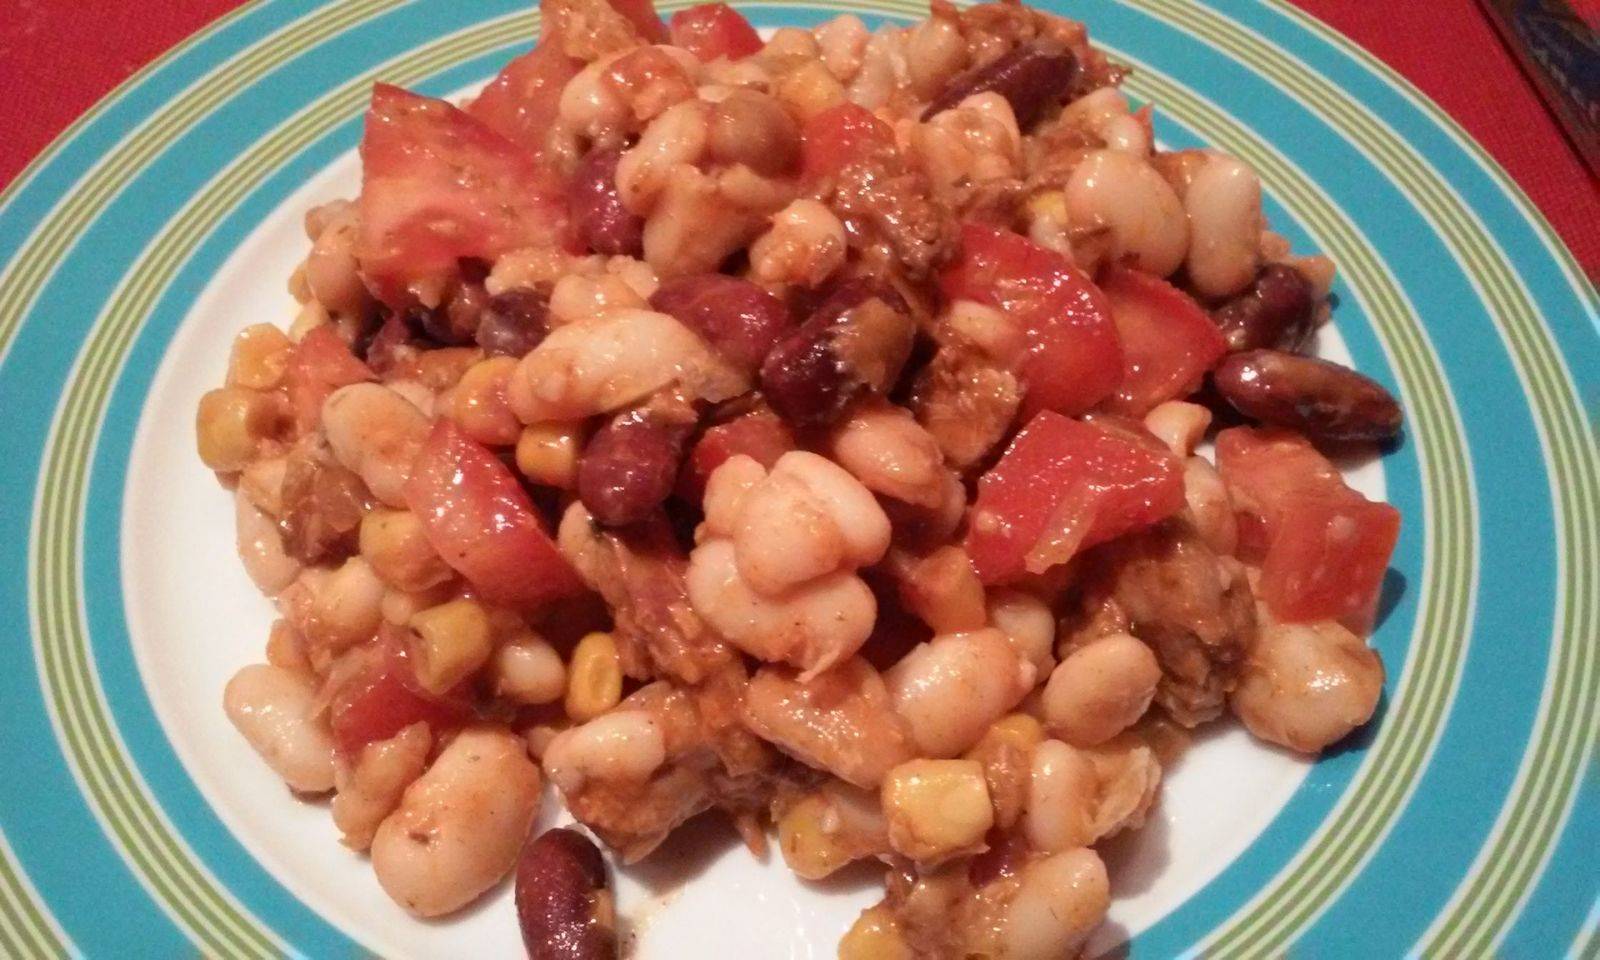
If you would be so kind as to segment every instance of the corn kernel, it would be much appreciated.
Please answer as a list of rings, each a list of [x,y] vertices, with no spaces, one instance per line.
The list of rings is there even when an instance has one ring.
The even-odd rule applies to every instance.
[[[1045,739],[1044,729],[1038,718],[1022,713],[1013,713],[994,723],[986,736],[993,736],[1022,750],[1031,750]]]
[[[838,949],[838,960],[913,960],[914,955],[907,942],[898,922],[889,909],[881,904],[864,911],[841,940]]]
[[[385,582],[401,591],[414,592],[424,590],[451,578],[452,571],[426,537],[420,518],[408,510],[379,508],[369,511],[360,522],[359,548],[362,555]]]
[[[471,438],[486,445],[500,446],[518,443],[523,426],[512,412],[506,398],[506,386],[519,361],[510,356],[495,356],[480,361],[467,368],[448,395],[447,413]]]
[[[529,480],[537,484],[570,490],[576,486],[581,441],[579,425],[571,423],[550,422],[531,425],[524,429],[517,441],[515,456],[518,469]]]
[[[482,606],[472,599],[458,599],[419,612],[411,618],[409,625],[414,632],[414,641],[411,645],[412,660],[418,680],[425,689],[436,694],[443,694],[480,669],[491,655],[493,647],[489,620]]]
[[[1049,190],[1033,194],[1026,202],[1025,209],[1029,219],[1049,218],[1057,223],[1065,224],[1070,220],[1064,192],[1059,190]]]
[[[780,849],[786,863],[794,873],[808,880],[820,880],[855,860],[888,851],[888,843],[885,825],[876,795],[840,782],[831,782],[791,803],[777,822]]]
[[[891,770],[882,787],[883,809],[888,820],[890,843],[894,850],[922,864],[937,863],[954,856],[983,850],[984,838],[995,820],[982,764],[971,760],[921,760],[909,761]]]
[[[276,435],[285,425],[283,410],[272,394],[236,387],[226,387],[208,392],[201,398],[196,417],[197,444],[200,457],[207,466],[219,472],[230,472],[242,469],[258,454],[264,441]]]
[[[566,713],[575,721],[583,722],[600,715],[616,705],[621,697],[622,675],[615,639],[609,633],[595,632],[585,636],[574,649],[568,671],[568,683],[565,700]]]
[[[245,328],[236,335],[231,351],[227,379],[228,385],[260,390],[272,389],[281,383],[293,346],[285,333],[270,324],[260,323]]]

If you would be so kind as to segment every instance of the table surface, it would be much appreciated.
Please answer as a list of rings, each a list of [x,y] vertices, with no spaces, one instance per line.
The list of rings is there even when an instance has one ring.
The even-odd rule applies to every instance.
[[[1368,48],[1433,98],[1498,160],[1557,229],[1591,279],[1600,280],[1600,189],[1476,4],[1471,0],[1294,0],[1300,6]],[[184,0],[178,3],[151,3],[146,0],[105,0],[87,5],[76,0],[13,0],[0,26],[0,126],[0,185],[8,184],[68,124],[133,72],[213,19],[239,4],[239,0]]]

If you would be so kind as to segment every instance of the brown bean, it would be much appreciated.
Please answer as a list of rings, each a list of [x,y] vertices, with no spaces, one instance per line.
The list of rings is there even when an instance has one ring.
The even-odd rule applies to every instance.
[[[771,406],[789,422],[805,426],[821,426],[837,420],[851,400],[865,392],[885,393],[893,386],[910,353],[915,327],[904,299],[897,292],[870,279],[860,278],[844,282],[825,298],[801,327],[778,343],[767,356],[760,369],[763,392]]]
[[[1213,318],[1223,333],[1230,350],[1236,351],[1266,348],[1299,350],[1313,332],[1316,306],[1311,285],[1298,270],[1280,263],[1267,265],[1260,271],[1246,290],[1214,310]]]
[[[1336,442],[1385,440],[1398,435],[1402,422],[1402,408],[1383,386],[1363,375],[1339,364],[1276,350],[1252,350],[1228,356],[1213,374],[1216,387],[1225,399],[1242,413],[1261,422],[1293,428],[1311,439]]]
[[[1070,51],[1050,43],[1032,43],[1017,47],[988,64],[962,74],[953,79],[925,110],[920,119],[927,121],[937,114],[955,106],[972,94],[992,91],[999,93],[1010,103],[1020,129],[1026,130],[1038,119],[1046,107],[1061,100],[1067,93],[1078,73],[1078,62]]]
[[[698,334],[725,358],[746,370],[754,371],[791,324],[790,314],[784,303],[751,281],[721,274],[695,274],[670,278],[662,282],[650,299],[652,309],[669,315]]]
[[[554,828],[525,844],[519,858],[515,882],[515,902],[523,940],[531,960],[613,960],[618,954],[614,909],[603,860],[597,847],[579,832],[565,828]]]
[[[578,469],[577,486],[579,497],[598,523],[607,526],[622,526],[643,520],[670,495],[675,486],[687,439],[695,424],[695,412],[684,402],[673,398],[658,400],[616,415],[596,432],[585,447]]]
[[[491,298],[483,310],[475,336],[476,343],[489,355],[523,356],[539,344],[548,331],[548,302],[543,295],[532,289],[511,289]]]
[[[640,256],[643,248],[643,219],[627,209],[620,197],[616,183],[617,166],[621,156],[621,149],[592,150],[579,164],[572,178],[569,196],[569,213],[580,242],[595,254]]]
[[[709,114],[707,147],[712,157],[727,163],[742,163],[764,176],[779,176],[793,171],[800,160],[800,136],[794,121],[774,97],[757,91],[740,89],[713,106]]]

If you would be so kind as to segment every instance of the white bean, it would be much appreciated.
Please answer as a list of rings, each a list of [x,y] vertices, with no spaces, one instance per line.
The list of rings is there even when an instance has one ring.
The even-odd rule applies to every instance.
[[[266,595],[275,595],[289,585],[300,573],[302,565],[285,552],[281,536],[273,519],[251,502],[242,487],[235,496],[236,543],[243,565],[252,582]]]
[[[524,704],[536,705],[555,702],[564,695],[567,683],[567,670],[559,655],[550,645],[531,633],[522,638],[501,644],[496,650],[492,662],[492,671],[497,695]]]
[[[334,788],[334,744],[330,732],[317,715],[317,697],[313,679],[304,675],[272,665],[258,664],[243,668],[226,684],[223,698],[225,711],[230,720],[261,757],[292,790],[305,793],[320,793]]]
[[[378,826],[398,805],[405,788],[424,771],[433,740],[426,723],[416,723],[407,727],[389,739],[365,745],[348,776],[343,779],[331,804],[332,819],[342,834],[341,842],[355,850],[365,850],[370,846]]]
[[[824,64],[835,77],[842,82],[849,82],[860,69],[865,51],[872,34],[861,19],[851,14],[845,14],[828,21],[812,30]]]
[[[541,756],[545,773],[556,786],[566,794],[579,790],[589,778],[611,782],[641,782],[649,778],[665,761],[665,739],[661,727],[650,713],[639,710],[618,709],[559,734],[548,744]]]
[[[480,727],[462,731],[440,754],[432,766],[405,790],[398,808],[380,824],[371,847],[372,866],[382,888],[405,909],[419,917],[441,916],[466,905],[500,880],[513,866],[538,808],[540,784],[539,768],[528,758],[524,741],[502,728]]]
[[[1003,956],[1008,960],[1054,960],[1074,956],[1104,918],[1109,908],[1109,882],[1104,864],[1092,849],[1080,848],[1062,852],[1031,864],[1022,871],[1019,885],[1006,909],[1002,926]]]
[[[1184,207],[1170,185],[1143,159],[1121,151],[1104,149],[1092,152],[1071,171],[1064,190],[1071,226],[1080,229],[1105,228],[1109,233],[1111,259],[1131,258],[1139,270],[1165,277],[1182,265],[1189,241],[1189,226]]]
[[[689,165],[680,165],[673,169],[652,212],[646,222],[643,233],[644,260],[662,277],[715,271],[725,259],[759,233],[765,218],[743,207],[722,190],[721,183]]]
[[[606,311],[621,308],[646,308],[647,300],[622,278],[614,275],[591,276],[576,273],[566,275],[556,281],[549,299],[549,319],[552,326],[558,326],[586,319]]]
[[[647,126],[635,145],[623,153],[617,164],[616,183],[619,196],[628,209],[639,215],[649,214],[674,173],[681,165],[693,165],[699,161],[707,145],[709,104],[696,99],[683,101],[669,108]]]
[[[838,465],[821,456],[803,451],[792,451],[781,456],[770,473],[743,497],[734,527],[733,541],[739,573],[746,585],[761,594],[775,595],[836,570],[851,570],[877,562],[887,549],[890,536],[889,520],[868,489]]]
[[[742,581],[735,562],[733,545],[727,539],[715,538],[698,545],[691,555],[686,587],[694,610],[714,629],[747,654],[768,662],[788,662],[803,669],[803,680],[854,654],[870,634],[878,611],[873,593],[859,577],[847,572],[829,573],[772,598],[758,594]]]
[[[358,474],[375,496],[390,506],[405,506],[404,486],[418,451],[429,430],[428,418],[400,394],[380,384],[360,383],[339,388],[323,402],[322,425],[335,457],[341,464]]]
[[[1110,119],[1102,128],[1100,132],[1108,149],[1117,150],[1141,157],[1148,156],[1152,146],[1150,136],[1145,124],[1132,115],[1124,115]]]
[[[364,641],[373,636],[382,621],[382,605],[387,587],[363,557],[355,556],[334,570],[307,569],[299,581],[307,585],[310,595],[305,632],[318,642],[340,650]]]
[[[1107,741],[1137,721],[1149,706],[1162,673],[1150,647],[1130,635],[1118,633],[1099,638],[1071,652],[1052,672],[1041,699],[1046,721],[1052,733],[1077,746],[1090,746]]]
[[[1003,632],[993,628],[939,636],[914,648],[884,674],[897,711],[908,723],[913,738],[923,754],[934,758],[955,757],[978,742],[988,727],[1023,699],[1035,681],[1033,664],[1023,661]]]
[[[731,537],[737,529],[739,516],[747,494],[766,477],[768,471],[758,462],[745,454],[737,454],[718,466],[707,480],[703,502],[704,520],[704,536]]]
[[[1237,548],[1238,538],[1237,518],[1227,489],[1215,467],[1211,463],[1200,457],[1189,457],[1185,462],[1183,479],[1186,502],[1195,527],[1210,548],[1221,555],[1231,556]]]
[[[933,436],[902,406],[886,403],[859,405],[845,421],[835,428],[828,441],[829,452],[836,462],[872,491],[923,507],[935,508],[943,503],[949,471],[945,466],[942,452]]]
[[[769,229],[752,242],[749,252],[752,277],[758,282],[769,285],[793,284],[816,286],[836,271],[845,261],[847,241],[843,224],[826,206],[813,199],[797,199],[774,215]]]
[[[1095,769],[1088,757],[1069,745],[1058,740],[1047,740],[1034,748],[1023,817],[1023,829],[1031,848],[1048,853],[1055,853],[1092,843],[1096,839],[1093,825],[1098,788]]]
[[[1036,676],[1047,676],[1055,665],[1054,646],[1056,635],[1056,619],[1048,605],[1034,595],[1019,590],[1000,588],[990,592],[987,603],[987,612],[990,624],[1005,633],[1021,657],[1035,666]]]
[[[355,251],[357,231],[357,217],[353,206],[324,228],[316,238],[305,262],[305,281],[317,301],[334,313],[348,315],[360,315],[372,300],[360,277]]]
[[[1214,155],[1194,176],[1183,199],[1183,206],[1188,215],[1191,229],[1186,264],[1189,279],[1201,294],[1211,297],[1225,297],[1243,290],[1256,275],[1260,263],[1261,185],[1255,172],[1240,160],[1224,155]]]
[[[507,400],[522,422],[571,421],[625,407],[670,384],[678,383],[694,395],[715,403],[747,391],[748,379],[712,352],[703,340],[670,316],[647,310],[619,308],[554,329],[542,343],[521,360],[507,387]]]
[[[1146,428],[1171,449],[1174,454],[1180,457],[1190,456],[1210,425],[1212,418],[1211,410],[1198,404],[1177,400],[1169,400],[1159,404],[1146,414],[1143,421]]]
[[[1252,733],[1263,739],[1312,755],[1343,738],[1371,717],[1382,691],[1384,669],[1380,658],[1360,637],[1338,624],[1330,621],[1306,624],[1264,624],[1231,698],[1230,705]]]

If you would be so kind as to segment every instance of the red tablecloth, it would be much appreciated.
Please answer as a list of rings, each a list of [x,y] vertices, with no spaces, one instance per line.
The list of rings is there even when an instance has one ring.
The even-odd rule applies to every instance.
[[[1465,126],[1510,173],[1557,228],[1591,278],[1600,279],[1600,191],[1473,0],[1295,0],[1301,6],[1367,47],[1419,86]],[[238,2],[234,0],[184,0],[174,3],[139,0],[14,0],[0,20],[0,155],[0,184],[5,184],[77,116],[133,71]]]

